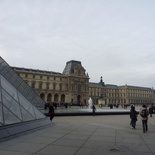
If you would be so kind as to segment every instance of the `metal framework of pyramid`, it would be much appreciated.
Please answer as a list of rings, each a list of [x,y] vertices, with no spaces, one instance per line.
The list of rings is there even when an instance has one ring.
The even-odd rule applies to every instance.
[[[0,139],[3,138],[15,135],[23,132],[41,127],[50,123],[51,122],[47,119],[46,119],[45,115],[37,109],[43,107],[45,103],[31,87],[3,60],[0,56]]]

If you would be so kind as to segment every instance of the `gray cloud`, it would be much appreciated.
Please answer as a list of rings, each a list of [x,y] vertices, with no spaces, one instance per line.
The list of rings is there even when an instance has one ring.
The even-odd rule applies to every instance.
[[[131,1],[117,0],[119,1],[111,0],[77,0],[73,1],[67,0],[48,0],[44,1],[38,0],[25,0],[21,1],[17,0],[0,1],[0,55],[11,65],[28,68],[35,68],[62,72],[67,61],[72,60],[77,60],[82,62],[82,64],[90,76],[90,81],[97,82],[100,80],[100,76],[103,76],[105,83],[109,83],[119,85],[127,84],[150,87],[155,87],[155,73],[153,69],[155,65],[154,59],[155,55],[155,28],[155,21],[154,23],[155,15],[154,7],[155,2],[151,0],[146,1],[144,0]]]

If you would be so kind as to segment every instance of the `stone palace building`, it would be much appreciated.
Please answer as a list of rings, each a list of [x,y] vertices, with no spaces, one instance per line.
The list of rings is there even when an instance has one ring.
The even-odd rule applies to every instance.
[[[145,103],[146,104],[151,104],[155,103],[155,91],[153,88],[141,87],[126,85],[119,86],[115,85],[107,84],[104,83],[101,76],[98,83],[89,82],[89,76],[86,72],[85,68],[82,65],[80,61],[71,60],[67,62],[65,67],[62,73],[55,72],[36,69],[31,69],[15,67],[12,67],[24,80],[28,85],[34,89],[37,94],[46,102],[55,102],[60,104],[64,103],[79,104],[81,103],[86,104],[90,96],[92,98],[94,103],[97,104],[108,105],[113,104],[118,105],[141,104]]]

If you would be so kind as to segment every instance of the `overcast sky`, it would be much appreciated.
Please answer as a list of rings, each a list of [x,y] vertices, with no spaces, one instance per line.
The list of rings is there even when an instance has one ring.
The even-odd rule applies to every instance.
[[[74,60],[81,61],[83,67],[84,67],[90,78],[90,82],[99,82],[102,75],[105,84],[114,84],[119,86],[127,84],[128,85],[155,88],[155,0],[0,0],[0,56],[11,66],[53,71],[62,73],[67,61]]]

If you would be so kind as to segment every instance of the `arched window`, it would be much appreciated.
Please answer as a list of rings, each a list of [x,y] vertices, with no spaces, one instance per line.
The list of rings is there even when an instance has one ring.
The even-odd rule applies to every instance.
[[[52,95],[49,93],[47,96],[47,101],[51,102],[52,100]]]
[[[54,102],[58,102],[59,95],[57,94],[55,94],[54,97]]]
[[[65,101],[65,95],[63,93],[61,96],[61,102],[64,103]]]

